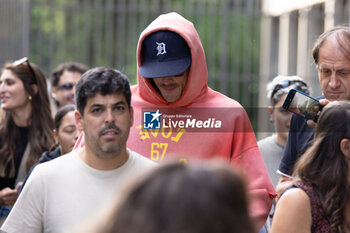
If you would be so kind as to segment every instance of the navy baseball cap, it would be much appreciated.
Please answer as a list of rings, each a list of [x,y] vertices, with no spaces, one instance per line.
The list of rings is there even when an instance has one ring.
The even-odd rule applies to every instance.
[[[147,36],[143,41],[141,50],[142,60],[140,67],[140,74],[145,78],[155,78],[173,76],[183,73],[191,64],[191,52],[189,47],[185,40],[178,34],[174,32],[166,30],[162,30],[153,33]]]

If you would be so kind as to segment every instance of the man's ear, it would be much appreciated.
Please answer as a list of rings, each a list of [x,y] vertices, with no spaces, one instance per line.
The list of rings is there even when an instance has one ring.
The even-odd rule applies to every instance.
[[[56,129],[53,129],[53,136],[55,140],[56,143],[58,143],[58,137]]]
[[[56,94],[57,92],[56,87],[52,87],[51,90],[51,95],[54,100],[56,100]]]
[[[343,138],[340,143],[340,149],[342,153],[343,153],[346,158],[346,159],[350,160],[350,140],[346,138]]]
[[[83,119],[84,121],[83,117],[78,110],[75,110],[74,114],[75,118],[76,124],[77,127],[80,132],[83,131]]]
[[[134,111],[132,106],[130,106],[130,127],[133,125],[134,121]]]
[[[274,110],[272,106],[269,106],[268,109],[269,114],[272,119],[273,115]]]

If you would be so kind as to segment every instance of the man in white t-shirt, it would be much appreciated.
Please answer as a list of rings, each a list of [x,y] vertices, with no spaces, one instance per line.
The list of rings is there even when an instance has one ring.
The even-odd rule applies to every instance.
[[[78,128],[84,131],[85,139],[85,147],[71,152],[52,161],[38,165],[34,170],[1,230],[9,233],[16,232],[27,233],[52,232],[56,233],[65,232],[95,214],[99,209],[108,204],[108,200],[117,197],[123,185],[132,179],[136,174],[150,169],[155,166],[155,163],[136,153],[126,148],[126,142],[128,138],[130,128],[133,123],[133,109],[130,104],[131,94],[128,80],[125,75],[115,70],[100,67],[89,70],[85,73],[76,85],[75,97],[78,111],[76,111],[75,116]]]

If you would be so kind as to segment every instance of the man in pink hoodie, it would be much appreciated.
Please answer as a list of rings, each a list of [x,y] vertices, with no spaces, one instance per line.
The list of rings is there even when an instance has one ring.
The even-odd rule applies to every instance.
[[[197,32],[192,23],[176,13],[170,13],[159,16],[141,33],[137,48],[138,84],[132,87],[132,105],[134,109],[134,124],[131,128],[127,146],[133,150],[157,162],[168,160],[177,160],[187,163],[197,160],[205,160],[218,158],[240,168],[247,177],[248,187],[250,198],[250,211],[257,229],[263,225],[270,210],[275,193],[259,150],[257,146],[256,139],[246,112],[238,102],[209,88],[207,84],[208,76],[204,50]]]

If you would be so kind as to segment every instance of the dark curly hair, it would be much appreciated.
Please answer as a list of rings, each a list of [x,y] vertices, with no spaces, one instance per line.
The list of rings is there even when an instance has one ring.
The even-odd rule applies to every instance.
[[[98,93],[104,95],[116,93],[120,93],[124,95],[126,99],[127,103],[130,109],[131,103],[131,94],[130,85],[128,79],[126,75],[117,70],[112,69],[103,67],[98,67],[89,70],[85,73],[83,75],[76,85],[75,94],[75,98],[77,109],[83,117],[84,109],[87,103],[87,99],[94,96]]]

